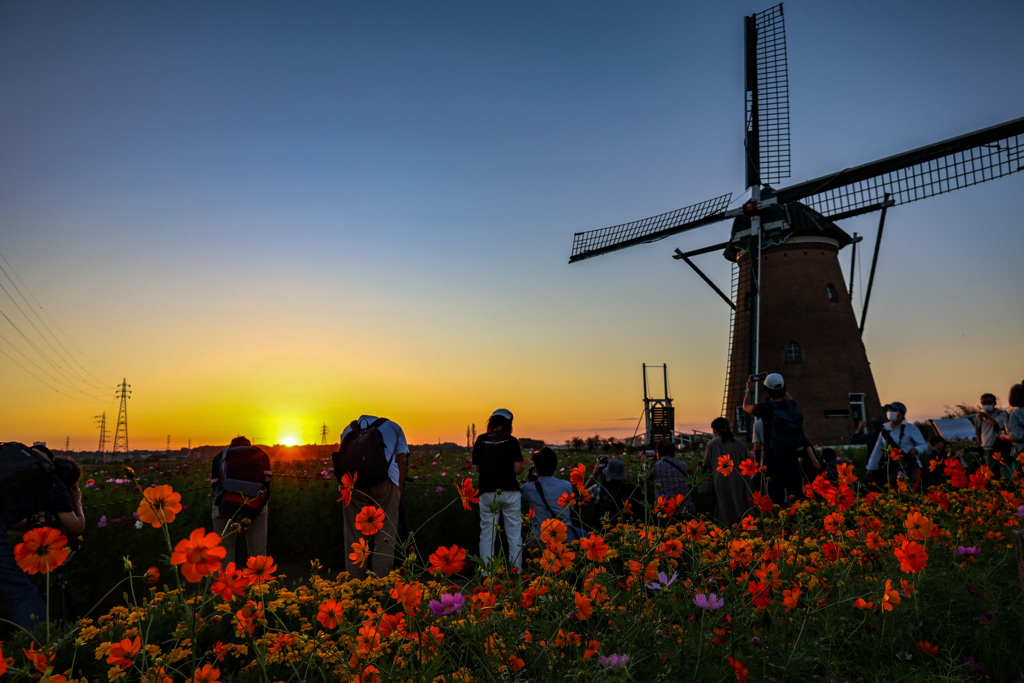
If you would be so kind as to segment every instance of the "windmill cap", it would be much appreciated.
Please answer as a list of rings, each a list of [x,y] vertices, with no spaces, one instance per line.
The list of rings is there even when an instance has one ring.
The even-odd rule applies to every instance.
[[[894,410],[905,414],[907,411],[906,406],[901,402],[894,402],[885,405],[884,408],[887,410]]]
[[[492,413],[492,417],[500,417],[505,419],[511,422],[513,419],[513,414],[509,410],[501,408],[502,409],[497,409]]]
[[[762,384],[768,389],[776,390],[784,387],[785,383],[781,374],[777,373],[771,373],[766,376]]]

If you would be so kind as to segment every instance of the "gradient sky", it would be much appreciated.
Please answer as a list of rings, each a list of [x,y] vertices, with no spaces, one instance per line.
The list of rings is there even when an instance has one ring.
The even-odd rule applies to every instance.
[[[319,442],[323,423],[335,443],[346,422],[366,411],[400,421],[412,442],[463,441],[468,423],[481,428],[494,407],[514,410],[517,434],[561,442],[574,435],[633,435],[642,414],[641,363],[667,363],[679,427],[704,427],[720,413],[728,339],[728,308],[671,253],[725,240],[724,224],[568,266],[573,233],[665,212],[730,191],[743,202],[742,20],[767,2],[674,2],[7,2],[0,5],[0,221],[2,263],[63,345],[63,361],[11,300],[0,293],[0,438],[95,450],[99,433],[93,417],[105,411],[111,441],[117,414],[115,385],[128,378],[129,446],[139,448],[223,443],[240,432],[259,442]],[[1020,57],[1021,1],[821,2],[787,1],[793,177],[784,186],[1024,115],[1024,61]],[[1019,351],[1024,332],[1020,174],[890,210],[864,338],[882,400],[903,400],[917,420],[990,390],[1002,397],[1024,374]],[[708,254],[698,263],[727,288],[728,262]],[[842,224],[874,241],[877,214]],[[858,266],[854,302],[858,315],[869,268]],[[8,279],[0,280],[28,313]]]

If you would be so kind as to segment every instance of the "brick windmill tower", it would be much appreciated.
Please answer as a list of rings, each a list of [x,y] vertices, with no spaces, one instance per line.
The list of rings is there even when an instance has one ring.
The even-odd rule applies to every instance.
[[[771,185],[789,177],[790,163],[788,76],[782,4],[745,18],[745,120],[746,184],[751,196],[740,208],[730,208],[732,193],[670,212],[611,227],[576,233],[570,263],[732,219],[732,231],[729,240],[685,253],[676,248],[674,257],[688,264],[732,309],[732,328],[722,412],[742,434],[751,428],[740,408],[746,376],[760,372],[781,372],[804,411],[807,436],[816,443],[845,443],[857,421],[877,413],[881,407],[861,335],[863,330],[887,208],[962,188],[1024,170],[1024,117],[778,190]],[[873,211],[881,211],[871,270],[859,324],[838,261],[840,251],[849,245],[855,251],[858,239],[845,233],[836,222]],[[722,253],[733,263],[731,297],[723,292],[690,258],[713,252]]]

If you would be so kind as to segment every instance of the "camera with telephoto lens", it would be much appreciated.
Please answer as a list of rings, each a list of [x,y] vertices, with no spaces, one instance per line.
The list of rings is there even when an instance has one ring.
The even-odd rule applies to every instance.
[[[608,465],[609,459],[607,456],[600,456],[598,459],[598,469],[602,470]]]

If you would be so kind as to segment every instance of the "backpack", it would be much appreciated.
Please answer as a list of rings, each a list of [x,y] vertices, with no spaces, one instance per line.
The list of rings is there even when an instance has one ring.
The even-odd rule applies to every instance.
[[[48,496],[52,484],[56,479],[55,469],[51,460],[43,453],[18,442],[8,442],[0,444],[0,512],[22,512],[14,509],[17,503],[24,501],[27,496],[45,490]]]
[[[240,517],[253,519],[261,512],[267,501],[269,491],[265,479],[264,466],[260,457],[263,453],[260,449],[249,446],[239,446],[225,449],[221,454],[218,482],[219,490],[216,500],[220,514],[225,517],[234,518]],[[260,481],[252,481],[258,477]]]
[[[768,437],[770,454],[775,457],[787,460],[795,460],[806,445],[803,429],[803,414],[795,402],[790,399],[773,403],[770,421],[770,429]]]
[[[338,451],[332,454],[335,477],[340,482],[344,474],[357,474],[355,489],[363,490],[381,483],[388,479],[388,474],[392,460],[386,456],[386,449],[383,435],[379,428],[388,418],[380,417],[364,429],[357,420],[351,423],[350,430],[342,440]]]

